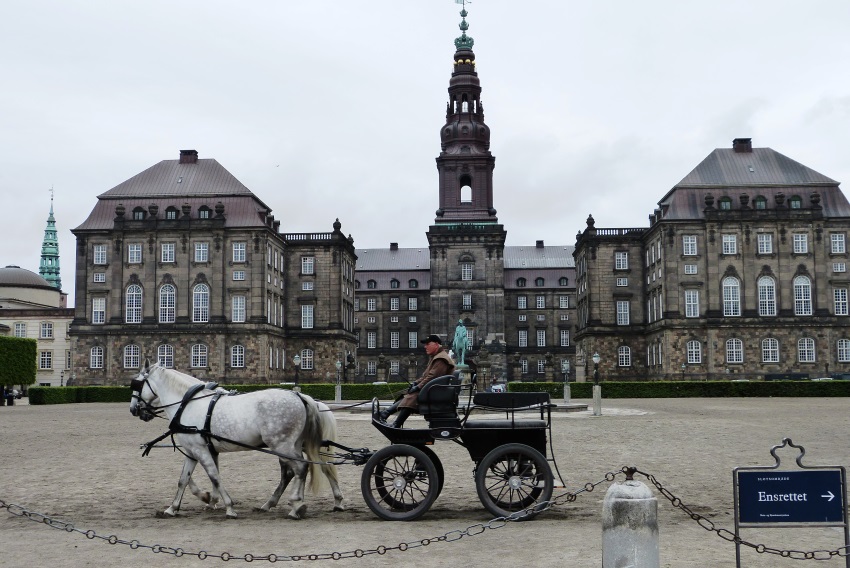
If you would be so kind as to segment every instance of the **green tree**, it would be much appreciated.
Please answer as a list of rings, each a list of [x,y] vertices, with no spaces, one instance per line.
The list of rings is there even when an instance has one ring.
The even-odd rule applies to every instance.
[[[36,365],[37,355],[37,343],[35,339],[0,336],[0,385],[30,385],[36,383],[37,371]]]

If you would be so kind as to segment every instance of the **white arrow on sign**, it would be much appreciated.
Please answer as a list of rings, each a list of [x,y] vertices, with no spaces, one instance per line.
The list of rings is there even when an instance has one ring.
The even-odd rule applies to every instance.
[[[826,498],[827,498],[828,502],[831,502],[834,498],[835,497],[833,493],[831,491],[827,491],[827,494],[825,495],[821,495],[821,497]]]

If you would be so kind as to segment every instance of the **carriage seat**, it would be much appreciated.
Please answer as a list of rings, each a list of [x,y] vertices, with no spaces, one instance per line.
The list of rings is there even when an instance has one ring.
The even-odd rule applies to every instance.
[[[453,422],[458,420],[457,409],[461,387],[460,371],[456,371],[454,374],[437,377],[427,382],[418,395],[419,413],[430,423],[438,422],[443,425],[446,421]]]

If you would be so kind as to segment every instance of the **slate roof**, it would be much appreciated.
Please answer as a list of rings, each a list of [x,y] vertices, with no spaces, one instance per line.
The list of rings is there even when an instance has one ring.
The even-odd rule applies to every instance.
[[[415,270],[430,270],[430,252],[428,247],[422,248],[400,248],[393,250],[389,248],[369,249],[356,249],[356,254],[358,258],[356,265],[356,271],[392,271]]]
[[[533,245],[527,246],[506,246],[504,250],[504,269],[541,268],[566,268],[575,266],[573,255],[575,246],[549,246],[537,247]]]
[[[198,159],[196,163],[181,163],[177,160],[164,160],[127,180],[98,196],[105,199],[136,197],[147,197],[231,196],[236,195],[253,196],[252,192],[214,159]]]

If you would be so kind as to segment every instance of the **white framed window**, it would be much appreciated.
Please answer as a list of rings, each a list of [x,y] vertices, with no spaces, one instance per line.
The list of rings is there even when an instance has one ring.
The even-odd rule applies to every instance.
[[[560,340],[560,347],[568,347],[570,344],[570,331],[562,329],[563,330],[559,330]]]
[[[194,262],[208,262],[209,258],[209,244],[206,242],[196,242],[194,246]]]
[[[413,315],[409,316],[408,317],[408,322],[413,323],[417,322],[417,316]]]
[[[390,321],[393,323],[398,323],[399,319],[399,317],[397,316],[391,316]]]
[[[837,342],[837,357],[839,362],[850,362],[850,340],[846,339],[839,339]]]
[[[123,352],[123,367],[126,369],[138,369],[140,366],[140,347],[137,345],[131,344],[125,346]]]
[[[546,331],[541,329],[537,330],[536,331],[537,347],[545,347],[546,345]]]
[[[175,243],[161,243],[161,262],[166,263],[175,263]]]
[[[310,256],[306,256],[301,258],[301,272],[306,275],[315,273],[315,257]]]
[[[235,345],[231,347],[231,360],[230,365],[234,368],[243,368],[245,365],[245,351],[244,346],[240,345]]]
[[[758,279],[757,285],[758,289],[758,308],[760,316],[776,316],[777,312],[775,286],[775,282],[773,278],[768,276],[763,276]]]
[[[545,321],[545,315],[543,314],[537,314],[536,319],[538,321]]]
[[[232,297],[232,321],[240,323],[246,321],[246,297],[242,295],[237,295]]]
[[[132,243],[128,245],[128,263],[133,264],[138,264],[142,262],[142,244],[138,243]]]
[[[394,360],[390,362],[390,373],[393,375],[399,375],[400,370],[400,366],[399,361],[395,360]]]
[[[687,275],[692,275],[697,274],[697,265],[695,264],[685,264],[684,267],[684,273]]]
[[[724,278],[722,286],[723,288],[723,316],[741,316],[740,293],[740,285],[738,279],[732,276]]]
[[[205,368],[208,364],[208,347],[204,344],[196,344],[191,347],[191,367],[196,368]]]
[[[106,256],[107,246],[102,244],[98,244],[93,246],[93,264],[98,265],[103,265],[107,264]]]
[[[40,330],[39,337],[42,339],[53,339],[53,322],[42,322],[40,325]]]
[[[314,305],[301,305],[301,329],[312,329],[314,326]]]
[[[619,287],[627,287],[628,285],[628,278],[626,277],[617,277],[616,280],[616,286]]]
[[[850,315],[848,311],[848,288],[836,288],[833,290],[834,298],[834,315]]]
[[[722,237],[722,254],[727,255],[732,255],[737,254],[737,235],[724,234]]]
[[[561,295],[563,296],[559,296],[559,308],[562,309],[568,309],[569,307],[569,296],[565,295]]]
[[[471,281],[473,278],[473,263],[461,263],[461,279],[465,281]]]
[[[377,307],[377,305],[376,298],[368,298],[367,301],[367,311],[376,311]]]
[[[354,311],[360,311],[360,300],[359,298],[355,298],[354,301]]]
[[[794,288],[794,305],[795,315],[812,315],[812,306],[811,283],[808,277],[804,276],[798,276],[793,280]]]
[[[798,340],[798,361],[801,363],[812,362],[816,362],[815,347],[815,343],[813,338],[806,337]]]
[[[462,296],[462,309],[468,310],[472,308],[472,294],[470,293],[464,293]]]
[[[390,348],[394,349],[398,349],[400,345],[400,339],[398,331],[390,331]]]
[[[537,373],[540,374],[545,374],[545,360],[541,359],[537,361]]]
[[[196,323],[209,322],[209,308],[210,294],[209,287],[205,284],[198,284],[193,289],[193,312],[192,321]]]
[[[843,262],[835,262],[837,263],[833,263],[833,272],[836,273],[842,273],[846,272],[846,264]]]
[[[617,325],[629,325],[630,319],[630,302],[626,300],[618,300],[616,303],[616,311]]]
[[[539,296],[536,296],[536,308],[539,309],[544,309],[545,307],[545,296],[541,295],[537,295]]]
[[[159,323],[174,323],[176,316],[176,288],[170,284],[164,284],[159,291],[159,310],[158,319]]]
[[[39,351],[39,359],[38,368],[41,370],[48,370],[53,368],[53,355],[52,351]]]
[[[726,341],[726,363],[743,363],[743,344],[741,339],[733,338]]]
[[[408,298],[408,310],[411,311],[417,311],[418,307],[418,299],[415,297],[410,297],[412,298]]]
[[[369,331],[367,334],[367,348],[371,349],[375,349],[377,345],[377,333],[373,331]]]
[[[528,360],[526,359],[521,359],[520,362],[520,368],[521,374],[527,374],[528,372]]]
[[[844,233],[833,233],[830,235],[831,249],[832,254],[843,254],[846,252],[845,235]]]
[[[367,364],[367,375],[372,376],[376,375],[377,371],[377,363],[374,361],[368,361]]]
[[[106,281],[106,274],[103,272],[94,272],[93,275],[93,282],[98,283],[105,283]]]
[[[615,270],[625,270],[629,268],[628,252],[624,251],[616,251],[615,254]]]
[[[793,236],[793,252],[797,254],[803,254],[808,252],[808,234],[796,233]]]
[[[518,321],[527,321],[527,315],[525,314],[519,314],[518,317]]]
[[[312,291],[314,288],[314,282],[310,281],[304,281],[306,282],[302,282],[302,291]]]
[[[773,338],[765,338],[762,342],[762,362],[767,363],[779,363],[779,343],[777,339]]]
[[[527,297],[525,296],[518,296],[517,299],[517,308],[520,309],[527,309]]]
[[[527,330],[518,330],[518,347],[528,347],[528,334]]]
[[[246,272],[243,270],[235,270],[232,277],[234,281],[244,281],[246,278]]]
[[[142,308],[143,292],[141,286],[133,284],[128,286],[126,291],[125,312],[125,323],[138,324],[142,322]]]
[[[568,321],[569,319],[569,315],[567,314],[561,314],[560,316],[560,320],[563,321]]]
[[[691,340],[686,343],[687,359],[687,364],[701,364],[701,351],[702,345],[700,341],[696,340]]]
[[[158,361],[160,366],[167,368],[174,368],[174,349],[172,345],[166,344],[160,344],[157,349],[157,355]]]
[[[246,261],[246,252],[247,248],[245,242],[232,242],[232,250],[233,262],[237,262],[242,263]]]
[[[89,367],[93,369],[99,369],[103,368],[104,358],[103,347],[99,346],[91,347],[90,354],[90,360]]]
[[[390,300],[390,310],[393,311],[398,311],[400,308],[400,298],[396,297],[391,297]]]
[[[417,333],[415,332],[408,332],[408,348],[416,348],[418,345],[418,340]]]
[[[690,256],[697,255],[697,235],[683,235],[683,255]]]
[[[700,314],[699,301],[699,290],[686,290],[684,295],[685,299],[685,318],[698,318]]]
[[[773,254],[773,235],[768,233],[759,233],[757,236],[757,250],[758,254]]]
[[[92,324],[104,324],[106,319],[106,298],[102,297],[94,297],[92,300]]]
[[[618,349],[618,366],[623,367],[631,367],[631,351],[630,347],[626,346],[619,346]]]
[[[14,336],[20,338],[27,338],[26,323],[17,322],[16,321],[15,326]]]

